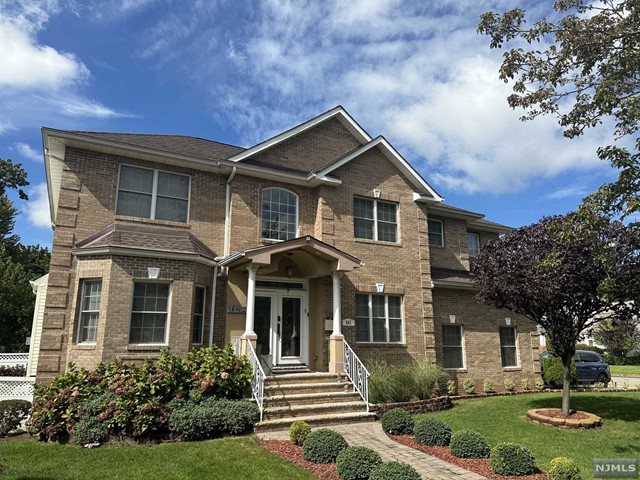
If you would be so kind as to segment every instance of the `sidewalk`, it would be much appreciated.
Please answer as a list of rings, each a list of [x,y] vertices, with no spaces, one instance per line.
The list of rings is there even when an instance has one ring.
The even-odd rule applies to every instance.
[[[365,446],[379,453],[384,461],[397,461],[409,464],[416,469],[423,479],[432,478],[442,480],[481,480],[487,478],[457,466],[448,463],[435,457],[400,444],[388,438],[382,429],[379,422],[365,422],[326,427],[342,434],[350,446]],[[274,440],[289,440],[288,431],[279,431],[277,432],[266,432],[258,434],[259,438]]]

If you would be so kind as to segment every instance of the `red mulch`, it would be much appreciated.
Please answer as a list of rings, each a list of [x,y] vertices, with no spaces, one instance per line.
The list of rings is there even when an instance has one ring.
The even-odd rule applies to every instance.
[[[535,412],[546,417],[557,418],[569,419],[574,420],[584,420],[589,418],[589,416],[583,413],[577,412],[570,413],[570,416],[563,416],[561,409],[546,409],[542,410],[538,410]]]
[[[387,434],[389,438],[401,444],[426,453],[452,464],[456,465],[483,476],[496,480],[547,480],[547,475],[541,472],[532,475],[519,477],[513,476],[503,476],[493,473],[489,459],[464,459],[456,457],[450,453],[449,447],[433,447],[420,444],[416,442],[414,437],[410,435],[403,435],[397,436]]]
[[[302,447],[296,445],[289,441],[279,440],[262,440],[261,445],[268,450],[288,461],[295,464],[308,471],[312,474],[323,480],[339,480],[335,463],[325,464],[318,464],[310,462],[304,459],[303,454]]]

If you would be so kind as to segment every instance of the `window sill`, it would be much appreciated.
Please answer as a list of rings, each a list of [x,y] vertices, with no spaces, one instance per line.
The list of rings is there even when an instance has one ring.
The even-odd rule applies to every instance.
[[[504,372],[517,371],[521,371],[522,369],[522,367],[520,366],[516,366],[514,367],[502,367],[502,369]]]
[[[403,243],[399,242],[395,242],[383,241],[369,239],[355,238],[354,237],[354,242],[359,243],[371,244],[387,246],[401,248]]]
[[[189,223],[178,222],[163,220],[159,220],[140,217],[136,217],[120,215],[116,215],[115,218],[116,221],[124,221],[128,222],[141,223],[151,225],[168,226],[187,229],[190,229],[191,227]]]
[[[94,343],[83,343],[81,344],[77,344],[73,345],[72,349],[75,350],[95,350],[96,348],[96,344]]]
[[[448,371],[459,373],[466,373],[469,371],[465,368],[443,368],[443,370]]]
[[[168,344],[130,344],[126,347],[128,351],[159,351],[162,349],[168,348]]]

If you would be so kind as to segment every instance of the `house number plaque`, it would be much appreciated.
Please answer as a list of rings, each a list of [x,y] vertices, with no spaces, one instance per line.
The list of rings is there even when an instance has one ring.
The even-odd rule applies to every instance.
[[[239,306],[229,305],[231,306],[227,306],[227,313],[234,314],[245,314],[247,310],[247,308],[243,306]]]

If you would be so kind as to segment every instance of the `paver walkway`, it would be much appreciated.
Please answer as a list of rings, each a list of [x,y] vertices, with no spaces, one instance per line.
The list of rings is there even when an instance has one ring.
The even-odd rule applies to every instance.
[[[400,444],[388,438],[384,432],[379,422],[365,422],[326,427],[342,434],[350,446],[365,446],[379,453],[384,461],[398,461],[412,465],[424,479],[430,478],[444,480],[482,480],[487,478],[409,447]],[[259,438],[274,440],[289,440],[288,431],[279,431],[277,432],[266,432],[258,434]]]

